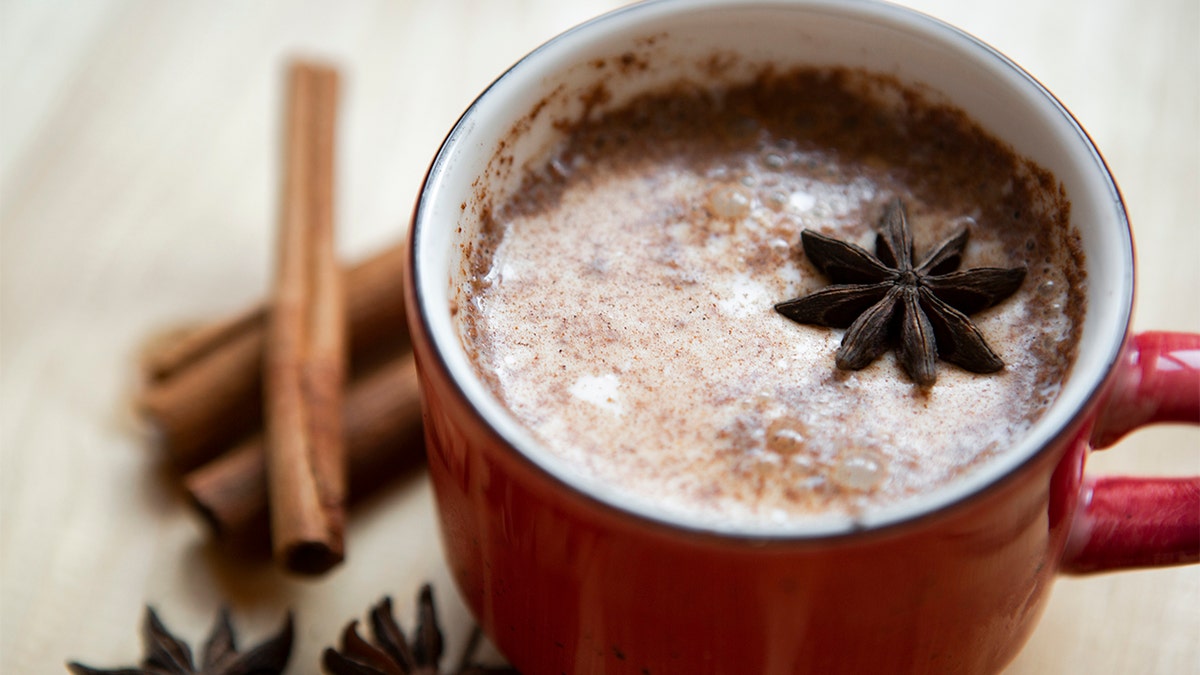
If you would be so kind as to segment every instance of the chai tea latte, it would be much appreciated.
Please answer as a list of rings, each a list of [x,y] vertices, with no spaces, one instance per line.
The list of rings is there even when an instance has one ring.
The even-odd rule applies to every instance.
[[[1083,259],[1069,223],[1069,206],[1054,176],[1018,157],[960,113],[886,78],[833,68],[763,74],[752,83],[714,94],[684,83],[573,125],[565,141],[530,170],[509,202],[493,205],[481,238],[464,253],[471,275],[456,314],[466,351],[496,396],[552,453],[641,506],[728,524],[793,524],[818,515],[851,515],[900,502],[945,485],[1013,445],[1056,397],[1073,361],[1084,310]],[[938,244],[965,226],[971,231],[960,268],[1024,266],[1027,275],[1014,295],[970,318],[1005,365],[1000,372],[979,375],[939,360],[936,384],[918,387],[905,374],[891,350],[861,370],[838,370],[834,359],[845,330],[793,323],[773,310],[774,305],[830,285],[799,244],[805,228],[875,251],[875,230],[887,204],[899,198],[907,205],[917,263]]]

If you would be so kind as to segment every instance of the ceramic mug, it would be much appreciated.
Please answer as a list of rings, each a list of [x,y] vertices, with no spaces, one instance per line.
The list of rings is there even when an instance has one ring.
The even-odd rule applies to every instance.
[[[447,560],[467,604],[499,649],[526,675],[570,673],[982,673],[998,671],[1013,658],[1034,627],[1056,574],[1196,561],[1200,554],[1200,481],[1084,477],[1087,452],[1143,424],[1163,420],[1197,421],[1200,414],[1200,338],[1177,334],[1128,335],[1133,293],[1133,257],[1130,231],[1119,192],[1095,146],[1068,112],[1037,81],[990,47],[944,23],[903,8],[871,1],[661,0],[620,9],[569,31],[532,52],[493,83],[464,114],[442,145],[423,184],[410,233],[406,299],[422,389],[430,468]],[[718,87],[750,71],[731,68],[717,75],[704,68],[713,55],[737,54],[741,64],[837,65],[883,72],[938,92],[1017,152],[1053,172],[1064,186],[1087,258],[1088,307],[1075,368],[1056,403],[1020,442],[975,472],[911,505],[867,522],[809,531],[748,532],[687,522],[632,506],[564,469],[511,417],[477,376],[454,328],[452,297],[464,274],[461,251],[477,230],[486,201],[500,202],[519,184],[521,165],[545,152],[563,133],[554,121],[579,117],[587,106],[606,108],[683,77]],[[587,97],[603,78],[606,97]]]

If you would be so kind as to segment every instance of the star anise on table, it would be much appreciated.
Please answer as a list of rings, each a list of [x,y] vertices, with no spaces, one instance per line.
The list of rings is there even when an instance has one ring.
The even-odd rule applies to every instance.
[[[927,387],[936,381],[938,357],[974,373],[993,373],[1005,366],[967,316],[992,306],[1012,295],[1024,281],[1025,268],[978,268],[958,272],[970,231],[965,227],[939,245],[918,265],[914,265],[913,241],[904,203],[897,198],[886,207],[876,235],[875,256],[860,247],[805,229],[800,236],[807,258],[834,284],[806,296],[777,304],[774,309],[784,316],[799,323],[847,329],[835,359],[839,370],[862,370],[895,344],[900,364],[914,383]]]
[[[114,669],[97,669],[74,662],[67,664],[68,669],[76,675],[277,675],[283,672],[289,659],[293,638],[293,620],[290,612],[279,632],[254,648],[244,652],[238,652],[234,633],[227,610],[223,608],[203,648],[199,668],[195,665],[191,651],[187,644],[170,633],[151,607],[147,607],[143,633],[145,656],[140,666]]]
[[[327,672],[336,675],[439,675],[441,658],[443,654],[443,639],[438,623],[431,588],[427,583],[419,593],[417,627],[410,641],[393,615],[391,599],[385,596],[369,613],[373,644],[358,634],[356,620],[349,623],[343,631],[341,651],[326,648],[323,657],[323,664]],[[446,675],[519,675],[517,670],[506,667],[486,667],[472,662],[481,636],[476,627],[462,654],[456,670],[448,671]]]

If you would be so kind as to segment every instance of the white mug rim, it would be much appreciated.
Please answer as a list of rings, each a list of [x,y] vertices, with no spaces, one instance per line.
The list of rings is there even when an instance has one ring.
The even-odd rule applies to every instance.
[[[880,0],[649,0],[598,16],[543,43],[502,73],[472,102],[443,141],[422,182],[411,225],[408,261],[418,319],[433,348],[431,356],[472,411],[505,442],[508,450],[569,491],[585,499],[652,524],[690,533],[756,541],[810,541],[885,533],[946,512],[1002,484],[1038,458],[1044,450],[1061,443],[1087,409],[1092,407],[1121,356],[1132,316],[1133,296],[1133,243],[1123,199],[1107,165],[1090,137],[1069,110],[1041,83],[998,50],[958,28],[917,11]],[[621,499],[621,494],[578,475],[556,461],[493,396],[474,372],[448,362],[446,348],[462,350],[455,332],[431,323],[428,288],[448,280],[430,273],[424,263],[424,232],[437,224],[429,221],[429,204],[436,199],[438,187],[474,115],[488,97],[534,59],[541,58],[581,32],[632,13],[697,10],[715,7],[796,7],[874,17],[938,36],[945,42],[965,44],[993,62],[996,68],[1018,77],[1069,123],[1075,142],[1081,143],[1106,185],[1114,214],[1121,227],[1119,240],[1122,276],[1113,282],[1117,290],[1109,301],[1117,304],[1110,326],[1099,328],[1108,338],[1087,372],[1073,372],[1071,385],[1053,405],[1051,411],[1014,447],[965,477],[897,507],[854,518],[841,516],[801,523],[791,527],[730,525],[659,512]]]

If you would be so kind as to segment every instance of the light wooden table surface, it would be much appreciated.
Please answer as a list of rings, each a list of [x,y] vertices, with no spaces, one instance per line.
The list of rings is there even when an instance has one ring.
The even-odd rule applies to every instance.
[[[0,379],[0,673],[53,673],[70,657],[101,666],[131,665],[142,655],[138,635],[144,603],[153,603],[177,632],[198,643],[223,597],[251,642],[273,629],[287,606],[298,611],[298,642],[290,672],[315,672],[319,651],[334,641],[341,626],[386,592],[396,596],[403,620],[411,621],[411,601],[422,579],[435,583],[453,654],[470,623],[443,566],[427,484],[420,475],[353,512],[347,564],[318,582],[289,578],[267,566],[233,562],[206,544],[205,532],[174,491],[127,410],[134,354],[145,335],[176,320],[219,315],[257,299],[267,284],[274,238],[282,65],[289,54],[312,54],[335,60],[348,76],[341,123],[338,208],[342,253],[355,257],[401,238],[425,167],[454,120],[491,79],[533,46],[578,22],[622,3],[611,0],[401,0],[370,2],[157,2],[146,0],[0,1]],[[911,5],[959,25],[1005,52],[1054,91],[1096,140],[1122,187],[1135,228],[1140,265],[1136,327],[1200,331],[1200,3],[1195,0],[1010,0],[1006,2],[911,0]],[[1007,673],[1200,673],[1200,567],[1063,579],[1032,641]],[[1142,432],[1117,449],[1093,457],[1092,469],[1110,472],[1200,474],[1200,434],[1195,429],[1163,428]]]

